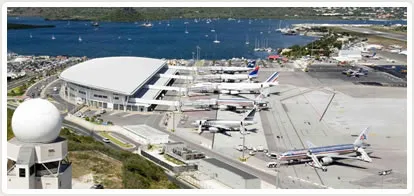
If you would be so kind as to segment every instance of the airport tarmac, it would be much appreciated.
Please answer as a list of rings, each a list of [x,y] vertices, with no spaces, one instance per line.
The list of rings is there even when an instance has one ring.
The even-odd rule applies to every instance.
[[[398,87],[382,87],[354,84],[355,80],[365,80],[359,78],[349,78],[338,72],[307,72],[282,70],[294,68],[286,66],[282,68],[277,65],[270,70],[261,70],[256,81],[264,81],[275,71],[280,71],[279,85],[270,90],[273,94],[266,98],[270,103],[270,111],[261,111],[257,113],[254,120],[259,123],[246,128],[252,131],[245,135],[245,145],[255,147],[260,145],[272,152],[280,153],[289,150],[307,148],[306,142],[310,141],[317,146],[348,143],[353,143],[357,136],[365,127],[370,126],[369,141],[373,159],[373,163],[367,163],[355,160],[341,160],[334,164],[328,166],[328,171],[326,172],[302,164],[288,165],[284,164],[279,168],[267,168],[266,163],[272,161],[262,152],[258,152],[253,156],[248,155],[249,150],[244,153],[248,158],[244,165],[256,168],[253,174],[281,188],[407,188],[407,145],[406,88]],[[186,111],[176,114],[177,130],[173,134],[172,138],[179,137],[217,153],[229,160],[238,161],[242,153],[234,148],[243,143],[243,138],[239,131],[231,132],[231,137],[221,134],[212,134],[207,131],[200,135],[191,123],[195,120],[210,118],[240,119],[246,114],[238,114],[230,111],[212,110]],[[146,124],[158,129],[166,110],[173,111],[174,107],[157,106],[154,113],[142,114],[129,112],[109,111],[101,117],[105,120],[112,121],[119,125]],[[367,76],[366,80],[393,82],[382,74],[372,72]],[[180,99],[198,99],[223,98],[232,97],[228,95],[209,94],[204,96],[183,97]],[[177,93],[173,92],[167,92],[163,100],[178,100]],[[335,96],[322,121],[319,121],[326,106],[335,91]],[[392,174],[385,176],[379,176],[378,172],[392,168]],[[172,86],[186,86],[184,81],[176,81]],[[249,98],[253,98],[258,95],[241,95]],[[274,177],[274,181],[269,180],[269,176]],[[214,136],[214,145],[211,144]],[[266,172],[265,174],[256,171]]]
[[[365,128],[370,126],[370,130],[368,142],[371,146],[373,162],[369,163],[353,160],[341,160],[329,166],[326,172],[301,164],[291,165],[283,165],[278,169],[280,188],[405,188],[407,184],[406,155],[406,88],[394,87],[383,87],[360,85],[355,85],[353,80],[368,80],[383,82],[394,82],[389,78],[380,73],[371,73],[366,79],[354,78],[348,78],[340,73],[318,72],[281,72],[279,80],[280,86],[275,87],[274,91],[280,92],[267,98],[271,104],[271,109],[267,111],[261,111],[257,117],[261,122],[256,132],[246,135],[246,146],[263,144],[271,152],[282,152],[287,150],[307,148],[306,142],[310,141],[317,146],[349,143],[353,143],[359,133]],[[241,157],[241,152],[233,148],[242,143],[241,133],[232,133],[232,137],[216,133],[213,150],[234,159]],[[265,164],[271,160],[262,153],[256,153],[255,157],[250,157],[246,163],[272,173],[276,176],[275,169],[266,168]],[[191,131],[185,137],[182,131],[182,136],[195,141],[202,140],[210,147],[211,137],[203,137]],[[217,111],[217,117],[222,118],[239,119],[241,115],[226,111]],[[321,123],[319,120],[334,91],[336,94]],[[265,80],[272,72],[264,71],[259,74],[258,81]],[[379,176],[378,172],[392,168],[393,173],[386,176]],[[191,113],[192,120],[207,113]]]

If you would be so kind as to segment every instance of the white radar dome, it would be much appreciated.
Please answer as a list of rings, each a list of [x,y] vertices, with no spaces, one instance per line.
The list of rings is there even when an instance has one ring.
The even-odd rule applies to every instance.
[[[17,107],[13,115],[11,123],[14,135],[18,140],[22,142],[33,143],[49,143],[55,140],[59,135],[61,129],[62,119],[58,110],[53,104],[46,100],[37,98],[38,99],[32,99],[25,101]]]

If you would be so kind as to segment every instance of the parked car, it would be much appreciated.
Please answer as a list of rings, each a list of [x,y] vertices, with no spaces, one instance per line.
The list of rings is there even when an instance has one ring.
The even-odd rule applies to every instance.
[[[274,159],[275,159],[279,156],[275,153],[268,153],[266,154],[269,158]]]
[[[107,138],[103,138],[103,142],[108,143],[110,143],[110,140]]]
[[[263,152],[264,151],[264,147],[262,145],[258,145],[260,146],[257,146],[257,151],[259,152]]]
[[[235,148],[239,151],[242,151],[243,150],[243,146],[241,145],[239,145]]]
[[[58,92],[58,88],[56,87],[54,87],[53,90],[54,91],[56,92],[57,90]]]
[[[91,189],[104,189],[104,186],[101,184],[96,184],[92,186]]]
[[[254,156],[256,154],[255,151],[250,151],[249,154],[250,156]]]
[[[271,162],[267,163],[267,165],[268,168],[273,168],[277,167],[278,164],[275,162]]]

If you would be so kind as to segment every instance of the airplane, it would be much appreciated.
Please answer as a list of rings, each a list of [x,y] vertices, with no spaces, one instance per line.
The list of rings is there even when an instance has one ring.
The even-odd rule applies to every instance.
[[[253,70],[248,74],[220,74],[212,75],[209,77],[213,78],[216,76],[215,79],[218,79],[222,81],[223,82],[233,82],[240,81],[238,82],[245,81],[249,81],[254,78],[257,78],[259,69],[259,66],[256,66],[254,70]]]
[[[364,53],[360,54],[364,57],[365,57],[373,59],[380,59],[380,57],[378,56],[376,56],[376,52],[375,51],[372,55],[370,54]]]
[[[263,94],[259,94],[255,99],[241,98],[216,99],[200,99],[192,101],[184,102],[183,101],[183,105],[188,106],[192,106],[197,108],[212,109],[226,110],[233,111],[238,111],[248,109],[248,110],[252,109],[256,106],[258,111],[262,110],[266,110],[269,109],[269,102],[263,100],[264,96]]]
[[[200,83],[196,84],[189,88],[189,90],[195,91],[199,91],[204,92],[213,90],[214,91],[224,94],[230,94],[235,95],[239,94],[243,91],[249,91],[250,93],[254,93],[258,91],[261,92],[263,89],[278,85],[279,72],[274,72],[268,79],[263,82],[259,83],[241,83],[243,84],[237,83],[213,83],[209,82],[205,83]]]
[[[353,144],[346,144],[334,145],[318,147],[307,141],[308,149],[301,149],[289,151],[280,154],[277,158],[279,162],[286,161],[289,163],[294,161],[309,160],[313,162],[306,164],[319,169],[325,172],[328,170],[326,166],[332,163],[337,159],[350,159],[359,160],[367,162],[372,162],[371,158],[365,151],[366,145],[363,144],[367,140],[367,136],[369,127],[363,130]],[[356,153],[357,156],[346,156],[352,153]]]
[[[204,69],[209,70],[214,73],[223,73],[232,74],[240,72],[245,72],[250,71],[254,69],[255,69],[255,67],[256,61],[249,61],[246,67],[236,67],[216,66],[211,66],[203,68]]]
[[[349,77],[353,77],[366,76],[368,75],[368,70],[361,68],[358,70],[349,69],[341,72]]]
[[[261,93],[255,99],[239,98],[221,99],[217,99],[217,106],[216,104],[217,109],[224,110],[228,110],[235,111],[243,109],[251,109],[255,107],[256,107],[258,111],[262,110],[266,110],[269,109],[269,103],[268,101],[264,101],[263,99],[265,95]]]
[[[245,126],[256,124],[257,122],[253,121],[255,113],[256,113],[256,108],[253,108],[243,119],[239,120],[231,120],[213,119],[197,120],[191,124],[198,127],[198,130],[199,134],[202,134],[205,128],[211,133],[216,133],[218,132],[228,136],[232,136],[229,134],[225,132],[228,131],[237,131],[237,130],[241,132],[245,130]]]

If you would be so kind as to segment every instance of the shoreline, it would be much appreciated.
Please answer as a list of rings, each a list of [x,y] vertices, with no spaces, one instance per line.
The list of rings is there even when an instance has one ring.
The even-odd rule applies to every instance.
[[[152,21],[160,21],[171,20],[200,19],[204,20],[208,19],[217,18],[220,20],[227,20],[229,17],[182,17],[160,18],[145,19],[127,20],[109,20],[105,19],[85,18],[55,18],[47,17],[39,15],[20,15],[8,14],[7,17],[38,17],[42,18],[46,21],[77,21],[92,22],[90,21],[103,22],[144,22],[149,20]],[[377,21],[381,22],[394,21],[406,21],[406,19],[399,18],[387,19],[386,20],[382,19],[364,19],[356,17],[357,18],[349,18],[345,19],[341,17],[331,17],[309,16],[300,16],[296,17],[248,17],[250,18],[242,17],[237,17],[233,19],[248,20],[257,20],[261,19],[261,20],[265,19],[276,20],[310,20],[327,21],[331,20],[344,21]]]

